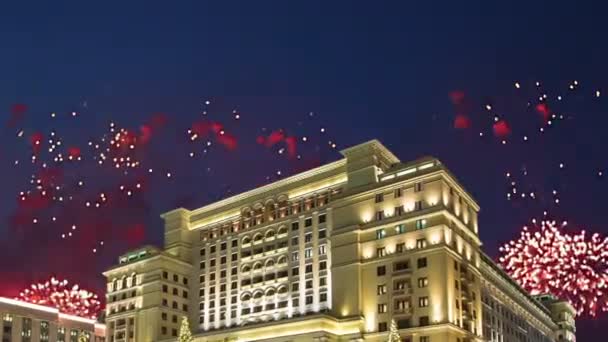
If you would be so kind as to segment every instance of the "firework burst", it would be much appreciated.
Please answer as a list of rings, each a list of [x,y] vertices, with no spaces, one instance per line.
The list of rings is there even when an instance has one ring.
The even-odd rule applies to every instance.
[[[81,288],[77,285],[70,285],[67,280],[60,281],[53,277],[44,283],[33,284],[28,288],[23,290],[16,299],[27,302],[56,308],[63,313],[87,318],[96,319],[97,315],[102,309],[102,305],[97,295]]]
[[[550,293],[560,298],[568,300],[577,310],[578,315],[587,314],[594,317],[598,312],[608,311],[608,238],[603,238],[597,233],[590,236],[584,231],[573,235],[562,230],[565,221],[560,228],[554,221],[542,221],[540,227],[535,225],[534,229],[524,228],[519,238],[506,244],[500,248],[501,255],[499,261],[507,273],[513,278],[525,289],[534,295]]]

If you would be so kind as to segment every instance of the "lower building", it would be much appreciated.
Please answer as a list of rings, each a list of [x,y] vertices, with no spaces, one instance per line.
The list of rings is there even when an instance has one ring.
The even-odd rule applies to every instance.
[[[0,323],[1,329],[0,334],[2,342],[40,342],[44,341],[53,342],[80,342],[78,338],[81,334],[86,337],[86,341],[93,342],[105,342],[105,325],[93,320],[61,313],[57,309],[6,298],[0,297]]]
[[[554,302],[546,306],[523,290],[482,252],[477,216],[480,206],[438,159],[427,157],[403,163],[377,140],[342,150],[342,159],[194,210],[179,208],[164,214],[165,234],[164,248],[144,247],[121,256],[118,264],[104,273],[107,279],[107,325],[109,342],[176,341],[181,319],[187,316],[196,341],[207,342],[236,340],[277,342],[298,341],[386,341],[389,332],[398,333],[403,342],[533,342],[574,341],[574,310],[565,302]]]

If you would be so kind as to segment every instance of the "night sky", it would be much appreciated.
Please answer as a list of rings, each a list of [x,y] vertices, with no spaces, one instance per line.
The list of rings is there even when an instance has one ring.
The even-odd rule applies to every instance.
[[[5,123],[0,133],[1,213],[5,223],[0,228],[0,291],[9,296],[32,281],[43,280],[55,273],[97,290],[104,288],[100,272],[115,262],[120,253],[145,243],[162,243],[161,213],[181,205],[190,209],[340,157],[338,150],[376,137],[404,161],[431,154],[447,165],[481,205],[480,234],[486,252],[496,258],[499,246],[518,236],[521,227],[547,210],[555,219],[568,219],[573,230],[584,228],[607,236],[608,211],[604,208],[608,166],[604,138],[608,121],[608,81],[605,8],[563,1],[542,4],[466,4],[459,2],[436,4],[386,2],[382,5],[366,2],[224,2],[220,5],[146,1],[104,5],[47,3],[4,6],[0,23],[1,58],[0,109]],[[73,168],[61,176],[86,178],[86,188],[114,189],[135,179],[145,179],[145,190],[128,200],[118,201],[102,215],[89,213],[77,205],[61,209],[60,223],[23,224],[17,194],[30,187],[30,175],[36,170],[30,161],[32,135],[58,130],[68,145],[81,147],[83,160],[91,156],[85,142],[106,132],[110,121],[138,132],[145,122],[156,128],[141,159],[156,172],[152,176],[134,172],[123,178],[109,169],[91,167]],[[204,132],[213,143],[207,156],[198,158],[204,141],[190,142],[186,130],[201,121],[220,123],[239,142],[235,149],[222,143],[217,131]],[[534,108],[538,95],[545,93],[552,99],[561,94],[565,101],[550,105],[563,117],[542,135],[538,132],[541,122]],[[298,158],[279,152],[285,140],[267,148],[255,139],[279,131],[298,140]],[[518,186],[538,193],[536,200],[507,201],[509,186],[504,172],[517,174]],[[606,317],[578,322],[580,341],[589,341],[607,321]],[[86,233],[72,240],[59,238],[71,218],[83,223]],[[493,114],[510,122],[505,146],[492,132]],[[465,115],[470,122],[466,128],[454,128],[456,115]],[[92,242],[103,238],[105,247],[92,254]],[[45,215],[46,206],[24,215]],[[559,205],[549,192],[558,189]],[[493,106],[492,116],[483,108],[486,103]],[[579,83],[574,91],[567,88],[575,79]],[[188,158],[188,152],[196,150],[197,158]]]

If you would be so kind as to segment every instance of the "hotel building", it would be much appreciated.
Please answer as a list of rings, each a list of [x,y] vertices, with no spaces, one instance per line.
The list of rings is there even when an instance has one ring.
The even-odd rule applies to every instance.
[[[525,341],[529,342],[574,341],[574,310],[567,303],[553,301],[549,306],[527,294],[482,252],[478,231],[478,205],[440,161],[432,157],[403,163],[377,140],[342,150],[342,159],[194,210],[177,209],[161,215],[165,222],[165,248],[144,247],[120,257],[119,264],[103,273],[108,279],[106,322],[109,342],[138,341],[176,341],[182,316],[187,316],[196,341],[385,341],[393,319],[404,342]]]
[[[0,325],[2,330],[0,330],[0,337],[2,342],[79,342],[80,335],[83,334],[88,342],[105,342],[105,325],[100,323],[95,320],[60,313],[57,309],[16,300],[0,297]]]

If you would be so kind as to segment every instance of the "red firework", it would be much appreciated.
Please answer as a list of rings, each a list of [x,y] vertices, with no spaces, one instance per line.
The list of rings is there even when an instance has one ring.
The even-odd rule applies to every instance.
[[[587,314],[594,317],[598,312],[608,311],[608,238],[602,238],[597,233],[590,236],[584,231],[577,234],[570,234],[557,227],[554,221],[543,221],[540,226],[531,231],[525,226],[518,240],[511,241],[500,248],[501,255],[499,261],[505,271],[525,289],[533,295],[548,293],[569,301],[577,311],[578,315]]]
[[[77,285],[70,285],[67,280],[60,281],[53,277],[44,283],[33,284],[28,288],[21,291],[17,300],[23,301],[35,304],[57,308],[62,313],[93,319],[96,319],[97,315],[102,309],[102,305],[97,295],[81,288]]]

